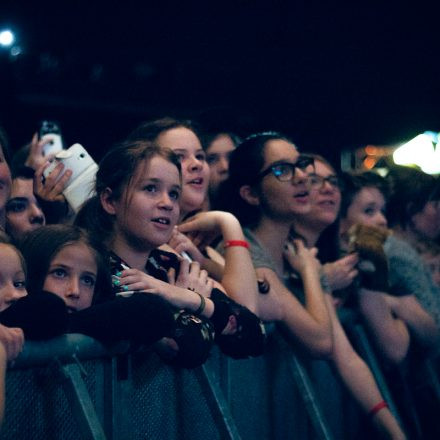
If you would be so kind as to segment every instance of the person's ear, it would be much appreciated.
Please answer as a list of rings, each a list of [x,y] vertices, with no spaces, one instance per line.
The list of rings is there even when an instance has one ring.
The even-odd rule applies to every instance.
[[[116,214],[115,201],[111,189],[107,187],[100,195],[100,201],[103,208],[105,212],[111,215],[115,215]]]
[[[259,197],[254,189],[249,185],[245,185],[240,188],[239,193],[242,198],[249,204],[253,206],[259,206],[260,202]]]

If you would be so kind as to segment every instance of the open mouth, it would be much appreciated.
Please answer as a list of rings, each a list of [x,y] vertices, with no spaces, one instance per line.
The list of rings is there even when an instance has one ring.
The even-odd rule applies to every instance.
[[[301,191],[303,192],[296,193],[294,196],[295,199],[299,199],[300,200],[308,198],[309,194],[309,192],[307,191]]]
[[[159,218],[155,218],[150,221],[163,225],[170,225],[170,219],[161,217]]]
[[[202,185],[204,181],[204,179],[202,178],[196,178],[194,179],[193,179],[187,182],[188,184],[193,185]]]
[[[319,203],[320,206],[329,207],[334,207],[335,205],[335,201],[331,200],[324,200],[320,202]]]

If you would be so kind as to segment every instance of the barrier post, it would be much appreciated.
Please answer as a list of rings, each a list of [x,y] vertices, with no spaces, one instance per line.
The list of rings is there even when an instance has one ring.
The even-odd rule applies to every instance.
[[[64,365],[58,362],[58,366],[63,378],[62,383],[66,397],[72,409],[72,413],[76,415],[79,428],[83,436],[84,440],[106,440],[105,434],[99,421],[89,394],[82,377],[83,371],[77,359],[75,364],[70,364]]]

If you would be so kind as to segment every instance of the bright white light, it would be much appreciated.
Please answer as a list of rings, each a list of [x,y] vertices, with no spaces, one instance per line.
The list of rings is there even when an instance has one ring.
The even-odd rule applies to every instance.
[[[12,44],[14,41],[14,34],[9,30],[5,30],[0,32],[0,45],[7,47],[8,46],[12,45]]]
[[[417,136],[394,151],[393,156],[394,162],[399,165],[417,165],[425,172],[431,174],[436,174],[440,173],[440,145],[437,141],[437,137],[436,133],[426,132]],[[436,148],[434,145],[437,143]]]
[[[420,164],[421,170],[428,174],[440,174],[440,145],[438,142],[434,152],[427,160]]]
[[[418,164],[422,158],[433,154],[434,150],[432,141],[430,137],[426,134],[422,134],[417,136],[408,142],[404,144],[395,150],[393,154],[393,159],[396,164],[401,165],[405,165]]]

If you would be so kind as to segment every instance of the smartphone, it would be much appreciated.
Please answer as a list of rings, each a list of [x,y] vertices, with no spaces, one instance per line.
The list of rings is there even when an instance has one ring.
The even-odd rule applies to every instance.
[[[185,259],[189,262],[190,262],[190,263],[194,261],[186,251],[181,251],[180,254],[181,257]]]
[[[66,184],[63,193],[67,201],[74,211],[77,212],[85,201],[94,195],[95,179],[98,166],[93,159],[81,144],[76,143],[67,149],[61,151],[56,154],[50,166],[43,172],[46,178],[61,161],[64,166],[64,170],[69,169],[73,172]]]
[[[43,156],[48,156],[57,153],[63,149],[63,142],[59,125],[53,121],[45,120],[41,122],[38,134],[39,140],[48,140],[48,142],[44,145],[43,150]]]

